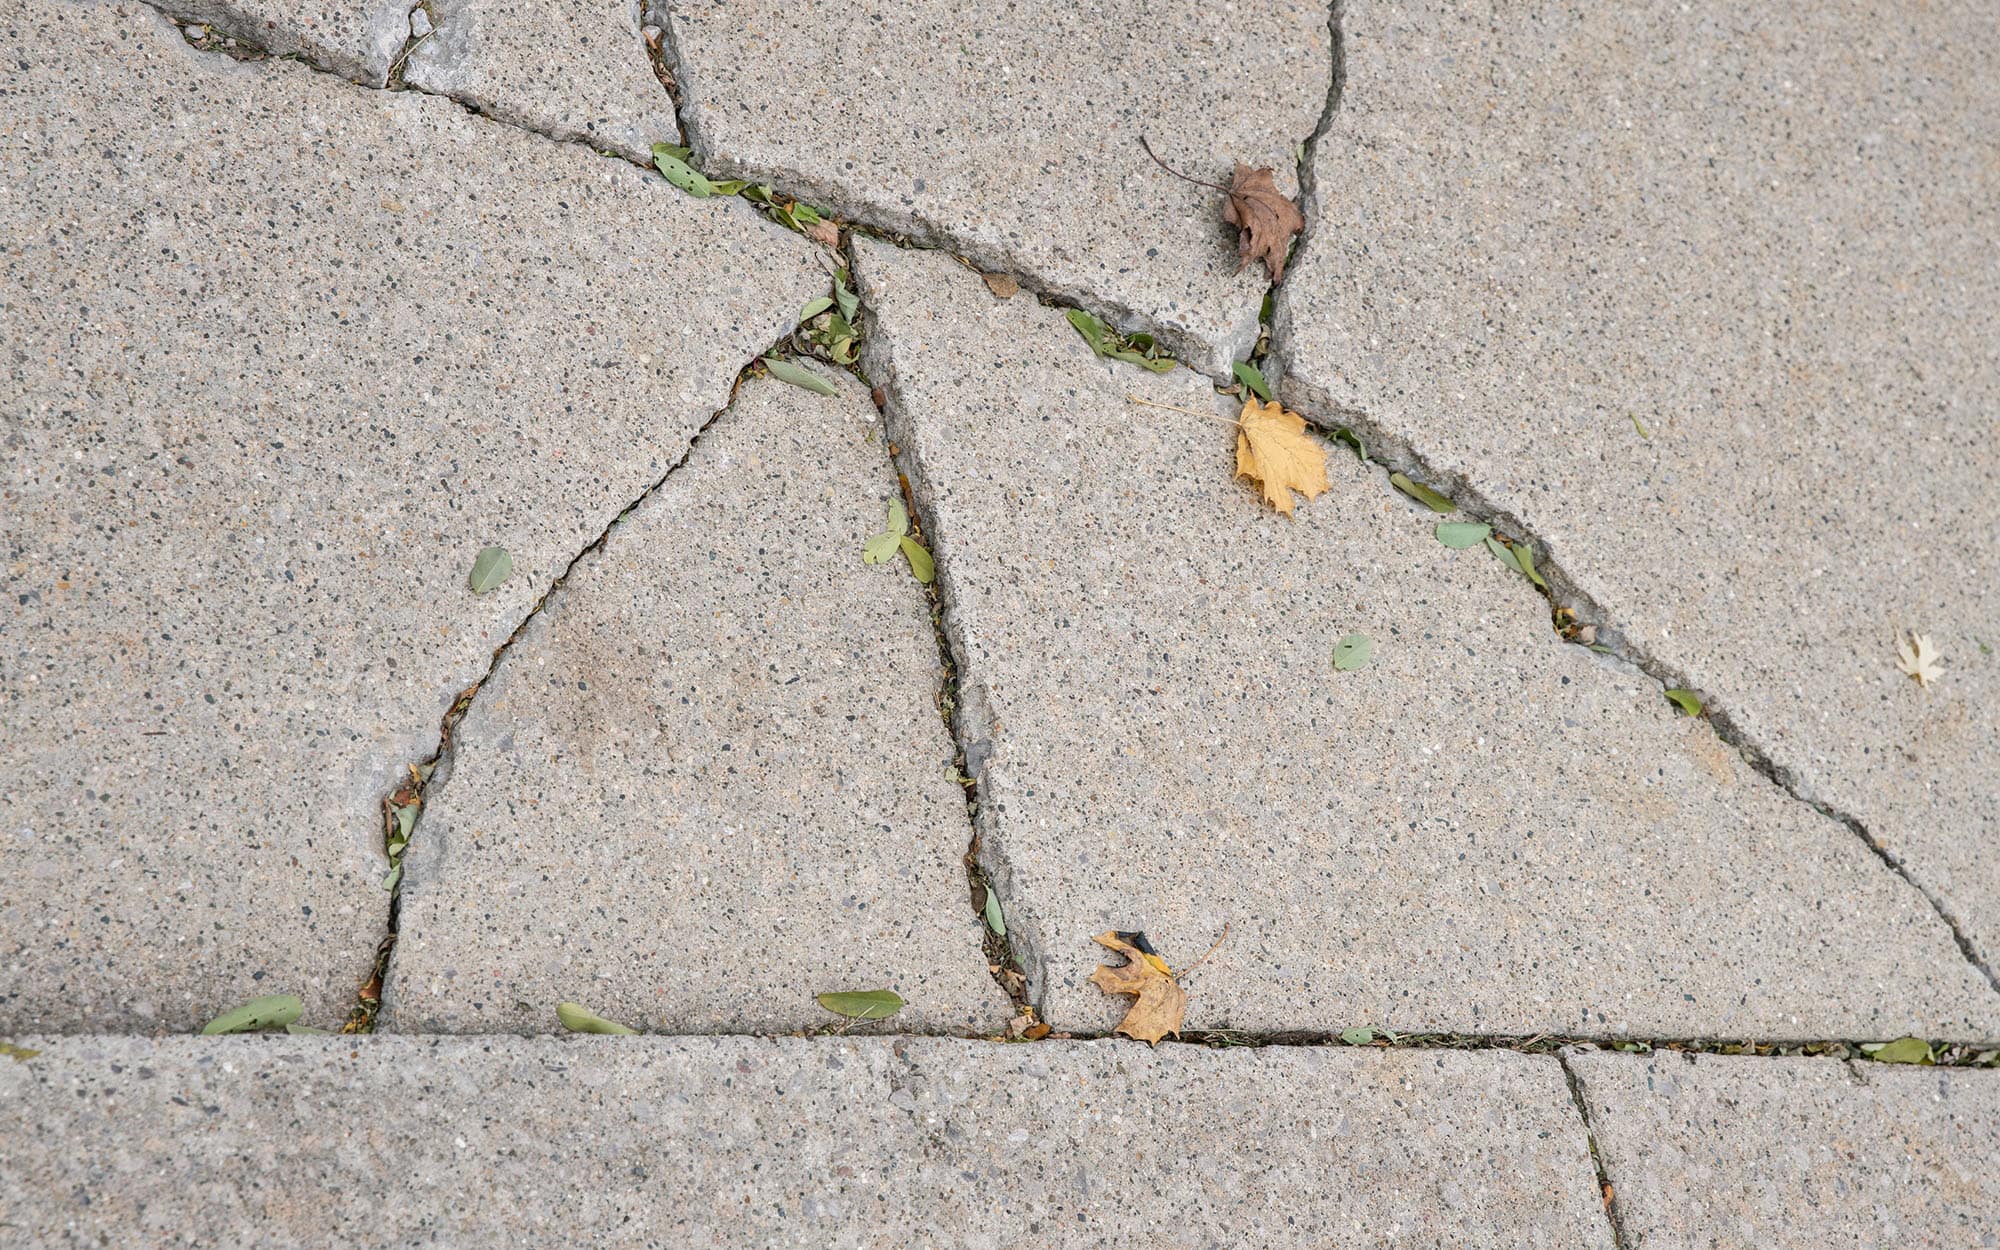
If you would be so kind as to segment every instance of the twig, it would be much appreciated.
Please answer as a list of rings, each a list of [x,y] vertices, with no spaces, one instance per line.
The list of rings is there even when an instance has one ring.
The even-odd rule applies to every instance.
[[[1127,398],[1129,402],[1145,406],[1169,410],[1235,427],[1241,424],[1240,420],[1221,417],[1211,413],[1203,413],[1193,410],[1145,399],[1135,395],[1128,394]]]
[[[387,72],[387,77],[393,77],[415,49],[437,32],[437,27],[433,25],[432,29],[405,47],[390,66]]]
[[[1204,963],[1213,955],[1227,937],[1231,926],[1226,920],[1222,933],[1205,954],[1177,976],[1175,979],[1183,983]]]
[[[1138,139],[1142,147],[1155,163],[1174,177],[1199,185],[1222,191],[1226,194],[1230,193],[1230,188],[1222,185],[1190,177],[1175,170],[1164,162],[1151,148],[1145,136],[1141,135]]]

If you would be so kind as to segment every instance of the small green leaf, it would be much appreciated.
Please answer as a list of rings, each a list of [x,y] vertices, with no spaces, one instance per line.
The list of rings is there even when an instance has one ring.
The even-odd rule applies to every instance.
[[[715,181],[711,180],[709,186],[712,194],[726,196],[738,194],[749,185],[745,180],[733,180]]]
[[[808,226],[816,224],[822,219],[822,215],[814,208],[804,203],[797,203],[792,208],[793,215],[800,224]]]
[[[1451,549],[1463,549],[1480,543],[1489,537],[1492,531],[1490,525],[1483,523],[1457,522],[1439,522],[1434,529],[1435,536],[1440,543]]]
[[[1649,440],[1650,436],[1647,430],[1640,422],[1636,415],[1628,413],[1632,424],[1639,435],[1644,439]]]
[[[834,274],[834,298],[842,316],[848,323],[852,322],[859,308],[858,295],[849,287],[847,271],[843,269]]]
[[[854,1019],[873,1020],[886,1018],[902,1008],[906,1003],[898,994],[885,989],[867,991],[819,993],[816,998],[821,1006],[834,1013]]]
[[[290,994],[261,997],[219,1015],[203,1027],[201,1035],[231,1034],[284,1026],[294,1023],[302,1012],[302,1002],[297,996]]]
[[[0,1054],[5,1056],[15,1061],[24,1063],[40,1055],[43,1051],[0,1042]]]
[[[1272,398],[1268,385],[1261,371],[1255,366],[1247,362],[1237,362],[1232,367],[1233,373],[1240,382],[1264,401],[1270,402]]]
[[[1391,474],[1390,481],[1395,487],[1437,513],[1448,514],[1455,510],[1455,506],[1450,499],[1431,489],[1413,481],[1403,474],[1399,472]]]
[[[986,887],[983,914],[986,925],[996,936],[1005,938],[1007,932],[1000,902],[996,893],[989,883]]]
[[[511,555],[502,547],[491,546],[483,549],[477,554],[468,579],[469,588],[477,595],[489,592],[501,584],[510,576],[513,566]]]
[[[1103,341],[1107,331],[1105,324],[1090,314],[1078,309],[1071,309],[1066,312],[1067,319],[1092,348],[1093,352],[1101,353]]]
[[[1665,697],[1679,709],[1682,714],[1692,717],[1702,715],[1704,703],[1694,691],[1684,688],[1672,688],[1665,691]]]
[[[420,806],[414,802],[394,808],[397,828],[397,837],[406,842],[410,839]]]
[[[1177,367],[1177,361],[1169,357],[1152,358],[1135,351],[1116,348],[1108,348],[1098,353],[1104,357],[1134,364],[1157,373],[1167,373]]]
[[[688,150],[656,143],[652,148],[656,167],[669,182],[685,192],[698,198],[707,198],[715,193],[715,187],[703,174],[687,163]]]
[[[834,307],[834,300],[829,297],[820,297],[807,303],[801,310],[797,321],[802,324]]]
[[[1521,571],[1512,548],[1499,541],[1497,538],[1490,537],[1485,540],[1486,547],[1500,562],[1517,571]]]
[[[1372,659],[1373,641],[1368,635],[1355,633],[1342,637],[1334,647],[1332,657],[1333,667],[1338,671],[1354,671],[1367,666]]]
[[[1534,585],[1544,590],[1548,589],[1547,584],[1536,568],[1531,547],[1526,543],[1520,543],[1513,547],[1515,563]]]
[[[1934,1055],[1928,1042],[1918,1037],[1906,1037],[1886,1043],[1863,1045],[1861,1049],[1877,1062],[1928,1065],[1934,1063]]]
[[[569,1031],[580,1033],[608,1035],[637,1035],[637,1031],[624,1025],[604,1018],[573,1002],[558,1003],[557,1013],[560,1023]]]
[[[777,379],[828,397],[833,397],[838,393],[832,384],[807,369],[775,357],[766,356],[763,360],[764,366],[771,375]]]
[[[907,510],[900,498],[891,498],[887,504],[885,512],[885,530],[899,538],[909,532],[909,520]]]
[[[381,883],[381,888],[386,891],[393,891],[399,883],[404,869],[403,864],[399,861],[393,865],[390,871]]]
[[[931,555],[924,546],[913,537],[903,536],[898,543],[910,566],[912,573],[921,584],[931,584],[935,577],[935,564]]]
[[[1355,1046],[1371,1044],[1375,1039],[1375,1031],[1368,1027],[1354,1027],[1342,1031],[1340,1035],[1342,1041],[1348,1045]]]
[[[1353,430],[1345,426],[1335,428],[1330,435],[1335,440],[1348,444],[1364,463],[1369,463],[1370,459],[1363,443]]]
[[[864,544],[862,556],[865,565],[876,565],[891,558],[899,548],[902,535],[884,531],[869,538]]]
[[[321,1029],[296,1023],[290,1023],[285,1026],[285,1032],[290,1035],[313,1036],[328,1036],[333,1035],[331,1030]]]

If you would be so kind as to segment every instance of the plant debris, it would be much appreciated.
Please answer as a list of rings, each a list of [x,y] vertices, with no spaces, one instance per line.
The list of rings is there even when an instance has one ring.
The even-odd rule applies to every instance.
[[[620,1023],[606,1019],[573,1002],[564,1002],[557,1005],[557,1017],[564,1028],[572,1032],[607,1035],[637,1035],[637,1031]]]
[[[873,565],[888,561],[900,550],[919,584],[929,585],[935,580],[935,561],[924,545],[911,535],[908,513],[900,499],[891,499],[886,507],[885,529],[864,541],[862,556],[864,564]]]
[[[1144,333],[1122,334],[1094,316],[1079,309],[1067,310],[1067,318],[1097,356],[1132,363],[1157,373],[1170,372],[1177,362],[1160,347],[1154,337]]]
[[[1114,1031],[1154,1045],[1168,1035],[1178,1036],[1183,1025],[1187,995],[1164,961],[1152,952],[1143,932],[1110,931],[1096,936],[1092,940],[1127,958],[1124,966],[1101,965],[1090,975],[1090,982],[1108,995],[1132,995],[1136,999]]]
[[[287,994],[260,997],[215,1017],[202,1028],[201,1035],[218,1035],[251,1032],[284,1027],[294,1024],[302,1013],[302,1002],[297,996]]]
[[[1274,285],[1282,280],[1292,239],[1302,230],[1306,222],[1296,203],[1274,187],[1272,167],[1251,167],[1235,161],[1232,183],[1226,187],[1184,175],[1168,166],[1141,135],[1140,145],[1161,169],[1182,180],[1223,191],[1227,197],[1222,220],[1239,228],[1239,273],[1254,259],[1262,260]]]
[[[1369,635],[1353,633],[1344,636],[1336,643],[1332,655],[1332,665],[1336,671],[1355,671],[1366,667],[1372,660],[1373,641]]]
[[[1899,633],[1896,640],[1899,669],[1924,688],[1941,679],[1941,658],[1928,635],[1912,633],[1907,641]]]
[[[893,1015],[905,1005],[905,1000],[892,991],[884,989],[865,991],[827,992],[816,995],[816,1001],[824,1008],[839,1015],[858,1020],[877,1020]]]
[[[513,566],[511,555],[502,547],[490,546],[481,550],[476,557],[468,578],[468,585],[474,594],[485,594],[500,585],[510,576]]]
[[[1253,395],[1247,397],[1238,420],[1236,475],[1260,482],[1265,499],[1279,512],[1294,516],[1294,489],[1309,501],[1328,489],[1325,449],[1307,433],[1305,419],[1274,402],[1262,402]]]

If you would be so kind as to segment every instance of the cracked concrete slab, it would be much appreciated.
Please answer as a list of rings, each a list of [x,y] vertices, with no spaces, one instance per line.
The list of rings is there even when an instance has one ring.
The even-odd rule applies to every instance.
[[[0,1094],[19,1128],[0,1137],[0,1223],[39,1245],[73,1237],[124,1244],[311,1242],[525,1246],[589,1243],[858,1248],[910,1243],[955,1247],[1322,1246],[1332,1228],[1359,1244],[1611,1247],[1584,1134],[1555,1059],[1508,1054],[1282,1049],[1223,1051],[1117,1043],[1006,1045],[938,1039],[566,1038],[374,1039],[58,1039],[28,1064],[0,1062]]]
[[[413,47],[404,65],[402,80],[420,89],[451,96],[496,119],[522,125],[559,139],[582,141],[650,166],[652,144],[680,142],[671,98],[653,71],[637,0],[607,6],[567,0],[431,0],[435,33]]]
[[[1710,0],[1674,8],[1532,4],[1497,21],[1483,8],[1354,0],[1343,7],[1347,77],[1342,107],[1317,151],[1318,220],[1277,304],[1286,393],[1308,415],[1363,422],[1529,526],[1635,650],[1702,691],[1805,795],[1858,818],[1955,920],[1990,969],[2000,965],[2000,786],[2000,457],[1992,417],[2000,408],[2000,263],[1991,242],[2000,230],[2000,76],[1989,14],[1947,6],[1893,10],[1846,2],[1758,13]],[[1944,680],[1923,691],[1897,670],[1896,631],[1928,632],[1945,656]]]
[[[1060,312],[1023,297],[1001,301],[951,259],[858,240],[858,271],[875,320],[865,360],[890,397],[891,422],[935,544],[961,678],[959,734],[978,779],[984,845],[1049,1018],[1059,1029],[1108,1030],[1119,1011],[1085,980],[1101,954],[1089,936],[1107,929],[1145,929],[1170,963],[1190,962],[1230,929],[1193,984],[1189,1026],[1292,1031],[1370,1024],[1406,1031],[1795,1037],[1996,1036],[2000,998],[1961,956],[1932,908],[1849,833],[1755,773],[1702,722],[1676,718],[1652,680],[1557,638],[1542,599],[1482,549],[1447,551],[1422,512],[1344,451],[1329,464],[1332,490],[1284,519],[1232,476],[1232,434],[1222,423],[1130,403],[1132,395],[1220,417],[1234,409],[1185,370],[1161,377],[1094,359]],[[1360,672],[1333,672],[1331,647],[1350,631],[1375,639],[1375,662]]]
[[[688,138],[710,173],[772,180],[844,216],[950,245],[988,268],[1018,273],[1040,289],[1068,295],[1130,328],[1154,328],[1185,355],[1224,373],[1256,343],[1267,280],[1260,267],[1237,272],[1235,230],[1221,222],[1222,195],[1162,173],[1138,146],[1142,134],[1185,175],[1226,184],[1234,161],[1273,168],[1285,193],[1296,190],[1297,147],[1317,126],[1329,87],[1331,38],[1326,4],[1291,0],[1225,9],[1199,3],[1020,3],[890,4],[875,0],[820,10],[769,0],[696,0],[672,5],[670,28]]]
[[[379,803],[408,765],[435,750],[441,714],[571,558],[682,454],[693,431],[726,400],[740,364],[782,332],[826,280],[806,250],[737,203],[691,201],[634,167],[470,117],[455,104],[414,93],[373,93],[289,62],[240,63],[194,50],[150,8],[11,1],[4,30],[8,140],[0,154],[0,341],[5,343],[4,607],[0,607],[0,878],[0,1029],[180,1029],[260,993],[299,992],[315,1025],[342,1019],[384,929]],[[473,554],[492,543],[513,553],[512,580],[481,598],[465,585]]]
[[[1592,1053],[1571,1056],[1627,1245],[1653,1247],[1749,1248],[1904,1245],[1982,1247],[2000,1244],[2000,1172],[1992,1165],[2000,1130],[2000,1071],[1930,1068],[1813,1059],[1662,1055],[1644,1057]]]
[[[814,1002],[817,991],[892,988],[909,1004],[877,1029],[998,1033],[1012,1009],[985,965],[962,860],[972,833],[935,696],[941,670],[926,597],[903,563],[865,567],[860,552],[898,490],[874,406],[852,378],[836,373],[833,399],[770,379],[749,381],[674,474],[581,563],[500,664],[455,735],[449,774],[431,786],[407,861],[399,936],[382,1023],[394,1031],[556,1031],[555,1004],[572,999],[633,1027],[670,1032],[786,1032],[841,1022]]]
[[[155,7],[183,21],[203,24],[279,56],[296,55],[334,73],[375,88],[384,85],[395,61],[411,37],[409,15],[417,0],[388,0],[379,4],[363,0],[205,0],[163,0]]]

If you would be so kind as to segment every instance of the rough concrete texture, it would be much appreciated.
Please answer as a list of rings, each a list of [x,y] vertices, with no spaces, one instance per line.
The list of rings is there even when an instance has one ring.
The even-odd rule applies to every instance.
[[[0,598],[0,1029],[178,1029],[259,993],[299,992],[314,1024],[338,1021],[367,971],[386,916],[379,804],[409,764],[435,751],[441,714],[574,555],[682,455],[692,431],[725,402],[735,374],[825,283],[806,250],[738,205],[694,202],[632,166],[472,118],[443,99],[368,91],[287,62],[244,64],[194,50],[150,8],[9,2],[4,32],[8,137],[0,156],[0,339],[5,348],[4,598]],[[465,583],[475,552],[491,543],[513,553],[512,580],[480,598]]]
[[[1332,490],[1284,519],[1232,475],[1232,432],[1219,422],[1129,403],[1130,394],[1221,417],[1231,406],[1185,370],[1163,377],[1095,360],[1059,312],[1022,297],[1002,302],[949,258],[861,242],[858,271],[877,321],[867,356],[933,535],[962,679],[960,736],[977,779],[985,845],[1051,1020],[1061,1029],[1108,1029],[1119,1011],[1085,980],[1101,953],[1089,936],[1107,929],[1144,929],[1170,963],[1191,961],[1230,930],[1194,983],[1188,1023],[1200,1028],[1331,1029],[1368,1023],[1408,1031],[1820,1037],[1995,1036],[2000,1003],[1924,900],[1847,831],[1758,776],[1702,722],[1677,718],[1651,679],[1557,639],[1544,601],[1482,548],[1448,551],[1432,537],[1433,521],[1346,452],[1331,459]],[[1350,631],[1375,639],[1372,666],[1333,672],[1330,649]]]
[[[498,667],[456,735],[448,777],[433,785],[410,852],[385,1026],[400,1031],[556,1031],[555,1004],[574,999],[630,1026],[672,1032],[781,1032],[840,1022],[814,1001],[817,991],[891,988],[910,1004],[878,1029],[998,1032],[1012,1007],[987,970],[962,861],[972,832],[934,695],[941,673],[927,599],[904,563],[866,567],[860,552],[898,490],[874,406],[851,378],[837,374],[837,399],[769,379],[749,382],[679,470],[585,559]]]
[[[1611,1246],[1583,1130],[1555,1059],[1507,1054],[1275,1049],[1251,1053],[1099,1042],[1029,1046],[917,1039],[374,1039],[65,1039],[26,1064],[0,1062],[0,1099],[15,1126],[0,1139],[0,1228],[35,1244],[104,1239],[115,1244],[279,1244],[540,1246],[610,1240],[622,1245],[859,1247],[1324,1246],[1330,1236],[1359,1245]]]
[[[1992,854],[2000,819],[2000,454],[1992,419],[2000,404],[2000,257],[1991,244],[2000,227],[2000,62],[1989,13],[1952,6],[1807,5],[1775,13],[1705,0],[1672,7],[1531,4],[1498,21],[1456,5],[1355,0],[1343,7],[1347,77],[1341,110],[1317,151],[1318,223],[1278,301],[1287,393],[1305,412],[1373,427],[1530,526],[1631,647],[1702,691],[1808,795],[1857,817],[1960,924],[1991,969],[2000,965],[2000,880]],[[1943,682],[1923,691],[1896,669],[1896,630],[1928,632],[1946,659]]]
[[[1981,1247],[2000,1245],[2000,1170],[1995,1169],[1995,1143],[2000,1141],[2000,1071],[1911,1067],[1820,1059],[1658,1055],[1646,1058],[1598,1053],[1568,1057],[1579,1082],[1599,1154],[1614,1190],[1616,1213],[1628,1247],[1788,1248],[1912,1246]]]
[[[1223,373],[1255,344],[1267,278],[1259,266],[1237,272],[1236,231],[1221,221],[1222,193],[1175,179],[1150,161],[1138,145],[1142,134],[1184,175],[1227,184],[1234,160],[1273,168],[1280,189],[1296,191],[1296,145],[1311,135],[1324,109],[1331,69],[1327,5],[1296,0],[1226,8],[1185,0],[1162,4],[1128,0],[1080,6],[1058,0],[909,5],[870,0],[827,10],[771,0],[696,0],[672,6],[670,29],[689,139],[711,173],[771,179],[851,218],[946,243],[988,268],[1015,272],[1036,288],[1068,295],[1127,326],[1155,329],[1185,355]]]
[[[164,0],[156,7],[186,22],[200,23],[278,56],[297,55],[330,71],[369,86],[382,87],[410,36],[409,13],[416,0],[388,0],[383,4],[365,0]]]
[[[580,140],[649,165],[651,144],[680,142],[670,97],[652,69],[636,0],[620,5],[587,4],[579,0],[434,0],[435,33],[412,48],[402,75],[407,84],[462,100],[488,115],[564,139]]]

